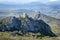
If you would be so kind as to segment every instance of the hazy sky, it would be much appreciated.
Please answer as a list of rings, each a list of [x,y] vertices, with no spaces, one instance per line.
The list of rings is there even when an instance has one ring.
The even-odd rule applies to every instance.
[[[10,4],[22,4],[34,2],[40,2],[44,3],[53,2],[57,2],[55,1],[60,2],[60,0],[0,0],[0,3],[4,3],[5,5],[5,3]],[[10,13],[6,15],[10,16],[14,15],[12,16],[18,16],[18,15],[14,13]],[[1,15],[0,13],[0,16],[4,16],[4,14]]]
[[[26,3],[35,2],[41,2],[45,3],[49,2],[60,1],[58,0],[0,0],[0,3],[11,3],[15,4],[18,3],[16,4],[21,3],[19,4],[24,3],[22,4]]]

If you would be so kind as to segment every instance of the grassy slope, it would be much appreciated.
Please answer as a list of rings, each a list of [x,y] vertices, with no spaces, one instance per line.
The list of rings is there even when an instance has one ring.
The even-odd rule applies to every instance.
[[[45,36],[47,37],[41,37],[43,38],[39,37],[40,38],[32,37],[31,34],[28,38],[28,36],[20,36],[18,35],[14,36],[10,34],[12,33],[6,32],[0,32],[0,40],[59,40],[55,37],[51,37]]]

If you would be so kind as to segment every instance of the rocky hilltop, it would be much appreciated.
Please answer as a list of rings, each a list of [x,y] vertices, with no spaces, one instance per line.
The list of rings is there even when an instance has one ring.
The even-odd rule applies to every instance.
[[[41,35],[48,36],[56,36],[51,30],[50,26],[43,20],[39,17],[43,17],[39,15],[42,15],[40,14],[39,14],[33,18],[28,16],[26,13],[21,14],[23,15],[19,15],[21,16],[17,18],[13,16],[7,17],[5,18],[0,20],[0,31],[5,31],[12,32],[17,31],[23,33],[31,32],[32,33],[40,33]]]

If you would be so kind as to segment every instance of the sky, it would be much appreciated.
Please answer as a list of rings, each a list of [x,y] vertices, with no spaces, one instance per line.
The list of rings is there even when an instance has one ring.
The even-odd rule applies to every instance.
[[[60,1],[58,0],[0,0],[0,3],[5,3],[16,4],[23,4],[33,2],[40,2],[45,3],[49,2]]]
[[[11,4],[26,4],[24,3],[28,4],[26,3],[37,2],[47,3],[50,2],[56,2],[54,1],[60,2],[60,0],[0,0],[0,3],[4,3]],[[18,15],[14,13],[10,13],[6,15],[10,16],[13,15],[13,16]],[[5,16],[3,14],[1,15],[0,16]]]

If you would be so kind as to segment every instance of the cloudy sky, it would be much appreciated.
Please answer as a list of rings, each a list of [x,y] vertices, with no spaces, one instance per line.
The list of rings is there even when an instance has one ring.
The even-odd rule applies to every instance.
[[[4,3],[11,4],[22,4],[34,2],[40,2],[44,3],[53,2],[57,2],[55,1],[60,2],[60,0],[0,0],[0,3]],[[10,16],[13,15],[18,15],[14,13],[10,13],[6,15]],[[1,15],[0,13],[0,16],[4,16],[4,14]]]
[[[33,2],[41,2],[45,3],[49,2],[60,1],[58,0],[0,0],[0,3],[11,3],[16,4],[20,3],[21,4]]]

